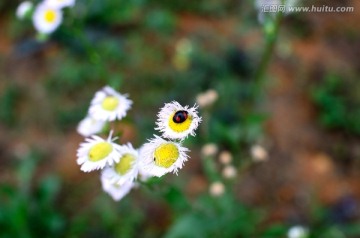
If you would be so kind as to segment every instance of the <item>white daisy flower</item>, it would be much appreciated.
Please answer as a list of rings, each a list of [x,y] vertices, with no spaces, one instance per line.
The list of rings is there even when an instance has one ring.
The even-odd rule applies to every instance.
[[[254,162],[259,162],[266,161],[268,158],[268,153],[266,149],[260,145],[259,145],[256,144],[251,147],[251,151],[250,151],[252,158]]]
[[[44,2],[50,6],[57,8],[72,7],[75,5],[75,0],[45,0]]]
[[[130,192],[133,187],[134,187],[135,183],[131,181],[127,181],[127,182],[121,185],[112,183],[111,181],[102,174],[101,177],[101,182],[103,190],[111,196],[115,201],[119,201],[120,200]]]
[[[58,8],[53,7],[43,2],[43,3],[38,4],[35,10],[32,18],[35,29],[40,33],[46,34],[50,34],[58,28],[62,21],[62,11]]]
[[[119,120],[126,116],[127,111],[131,108],[132,100],[127,99],[127,95],[123,95],[119,93],[112,88],[108,86],[106,86],[95,94],[95,96],[92,101],[89,109],[89,113],[93,118],[97,120],[108,121],[113,121],[117,119]]]
[[[95,134],[100,133],[105,125],[105,121],[101,121],[97,120],[94,119],[89,116],[87,116],[81,121],[80,122],[77,128],[77,132],[81,135],[85,137],[88,137]]]
[[[77,151],[77,158],[78,156],[77,163],[81,166],[81,170],[85,172],[89,172],[94,170],[103,169],[107,165],[111,166],[115,163],[119,162],[120,158],[120,146],[112,142],[112,138],[111,137],[112,133],[110,133],[109,137],[105,140],[99,137],[94,135],[91,137],[85,139],[85,142],[80,144],[80,148]]]
[[[223,183],[218,181],[216,182],[214,182],[210,185],[209,190],[211,196],[215,197],[219,197],[223,195],[225,191],[225,187]]]
[[[185,153],[189,151],[187,148],[181,146],[181,144],[174,142],[165,140],[160,137],[155,135],[155,138],[151,139],[148,143],[144,144],[140,151],[140,156],[142,165],[144,170],[145,170],[150,174],[154,176],[160,177],[167,173],[172,172],[177,174],[178,170],[182,168],[184,163],[188,160],[188,155]]]
[[[218,99],[218,95],[217,91],[213,89],[210,89],[206,91],[206,92],[198,94],[196,98],[196,101],[200,108],[204,108],[209,106],[213,104]]]
[[[222,176],[227,179],[232,179],[236,177],[237,173],[237,171],[235,167],[231,165],[227,165],[222,171]]]
[[[197,106],[191,107],[187,106],[183,107],[178,102],[174,101],[173,102],[165,104],[158,114],[157,126],[156,130],[162,131],[164,137],[172,139],[182,139],[186,138],[189,134],[195,137],[195,132],[201,120],[197,113]]]
[[[230,164],[233,159],[233,158],[232,154],[228,151],[222,151],[219,155],[219,160],[222,164],[226,165]]]
[[[116,163],[111,166],[105,168],[102,172],[102,176],[106,178],[116,185],[121,185],[129,181],[133,181],[137,178],[139,170],[138,161],[139,163],[139,158],[138,151],[134,149],[130,143],[126,145],[122,145],[120,149],[120,153],[121,153],[119,162]]]
[[[25,1],[21,3],[20,3],[18,7],[17,6],[16,14],[17,18],[22,20],[23,19],[32,11],[33,7],[33,3],[29,1]]]
[[[208,157],[215,156],[215,155],[218,151],[219,150],[218,146],[214,143],[208,143],[203,146],[202,146],[201,150],[201,154],[206,157]]]

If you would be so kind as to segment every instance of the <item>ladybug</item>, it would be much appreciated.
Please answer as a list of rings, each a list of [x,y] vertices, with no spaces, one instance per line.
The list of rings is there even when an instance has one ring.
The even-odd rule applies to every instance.
[[[181,111],[177,111],[174,115],[173,118],[173,122],[176,123],[181,123],[185,121],[188,117],[188,112],[183,110],[179,110]]]

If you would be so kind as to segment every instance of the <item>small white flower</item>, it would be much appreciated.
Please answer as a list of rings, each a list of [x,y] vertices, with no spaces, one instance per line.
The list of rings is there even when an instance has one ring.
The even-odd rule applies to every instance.
[[[158,118],[156,122],[157,126],[156,130],[162,131],[164,137],[171,139],[182,139],[186,138],[189,134],[195,137],[195,132],[201,120],[197,113],[197,106],[191,107],[187,106],[183,107],[178,102],[174,101],[173,102],[165,104],[158,114]]]
[[[16,15],[18,19],[24,19],[27,14],[33,9],[33,3],[29,1],[25,1],[21,3],[20,2],[19,6],[18,6],[16,11]]]
[[[110,180],[112,184],[122,185],[129,181],[134,181],[138,175],[139,169],[138,163],[139,159],[138,151],[134,149],[130,143],[120,146],[120,161],[116,163],[111,166],[106,167],[102,172],[102,176]]]
[[[106,86],[95,94],[95,96],[92,101],[89,110],[89,115],[97,120],[108,121],[113,121],[117,119],[119,120],[126,116],[127,111],[131,108],[132,100],[127,99],[127,95],[123,95],[119,93],[112,88],[108,86]]]
[[[214,156],[218,151],[218,146],[214,143],[208,143],[204,145],[201,150],[202,155],[206,157],[210,156]]]
[[[210,194],[214,197],[218,197],[224,194],[225,191],[225,187],[223,183],[219,182],[215,182],[210,185],[209,190]]]
[[[111,181],[102,174],[101,177],[101,182],[103,190],[111,196],[115,201],[119,201],[120,200],[130,192],[133,187],[134,187],[135,183],[131,181],[127,181],[127,182],[121,185],[112,183]]]
[[[308,236],[308,229],[299,225],[298,226],[294,226],[290,228],[287,234],[287,237],[290,238],[307,238]]]
[[[177,174],[178,170],[182,168],[184,163],[188,160],[188,155],[185,153],[189,151],[187,148],[181,146],[181,144],[174,142],[165,140],[160,137],[155,135],[155,138],[151,139],[148,143],[144,144],[140,151],[140,155],[142,166],[144,166],[144,169],[148,171],[148,173],[154,176],[160,177],[167,173],[172,172]]]
[[[254,162],[259,162],[266,161],[268,158],[268,154],[264,147],[263,147],[259,145],[253,145],[251,148],[251,155]]]
[[[96,134],[102,131],[103,127],[105,126],[105,122],[103,121],[96,120],[92,118],[89,116],[87,116],[80,122],[77,128],[77,132],[83,136],[86,137]]]
[[[120,146],[112,142],[111,133],[110,133],[109,137],[105,140],[99,137],[94,135],[91,137],[85,139],[85,142],[80,144],[80,147],[77,152],[77,158],[78,156],[77,163],[81,166],[81,170],[85,172],[89,172],[93,170],[103,169],[107,165],[111,166],[112,165],[120,160]]]
[[[227,165],[223,170],[222,173],[223,177],[227,179],[232,179],[236,177],[237,173],[237,171],[235,167],[231,165]]]
[[[222,164],[226,165],[231,163],[232,159],[232,154],[228,151],[222,151],[219,155],[219,159]]]
[[[75,5],[75,0],[45,0],[44,2],[50,6],[57,8],[72,7]]]
[[[200,108],[208,107],[209,106],[213,104],[218,98],[218,93],[214,89],[210,89],[206,91],[206,92],[198,94],[196,98],[196,101]]]
[[[46,34],[50,34],[58,28],[62,21],[62,13],[61,9],[53,7],[48,5],[43,2],[43,3],[38,4],[35,10],[32,18],[35,29],[40,33]]]

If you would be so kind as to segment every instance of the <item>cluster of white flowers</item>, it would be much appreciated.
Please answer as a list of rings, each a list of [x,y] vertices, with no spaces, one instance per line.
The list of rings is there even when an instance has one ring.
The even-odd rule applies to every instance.
[[[213,173],[211,174],[215,175],[210,177],[217,177],[217,172],[218,174],[217,168],[221,168],[221,174],[224,180],[219,178],[215,181],[212,181],[209,185],[209,194],[214,197],[220,197],[224,194],[226,189],[223,181],[226,180],[234,180],[236,177],[238,172],[236,168],[232,163],[233,159],[233,156],[230,151],[224,150],[219,153],[219,147],[214,143],[208,143],[203,146],[201,152],[203,159],[207,161],[206,163],[212,164],[206,167],[212,168],[209,173]],[[220,163],[220,166],[215,165],[213,160],[218,154],[218,159]]]
[[[127,112],[131,107],[132,101],[127,98],[127,95],[122,95],[110,87],[106,86],[95,94],[88,111],[88,116],[80,122],[77,129],[80,134],[86,137],[85,142],[81,143],[77,153],[77,163],[81,165],[80,169],[85,172],[97,170],[101,170],[101,183],[104,191],[108,193],[115,200],[120,200],[134,188],[138,185],[137,180],[144,181],[153,176],[160,177],[170,172],[177,173],[183,166],[185,161],[190,157],[186,154],[189,150],[182,146],[182,142],[186,137],[190,135],[194,136],[197,128],[201,120],[197,113],[197,107],[182,106],[176,102],[167,103],[159,112],[156,129],[162,132],[162,137],[156,135],[146,143],[140,149],[134,149],[130,143],[123,145],[115,143],[116,138],[112,138],[112,131],[106,140],[96,135],[102,131],[106,123],[121,119],[126,116]]]
[[[41,34],[47,35],[53,32],[59,27],[62,22],[63,16],[63,8],[67,7],[71,7],[75,5],[75,0],[43,0],[34,7],[33,3],[29,1],[21,2],[17,9],[16,14],[19,19],[24,19],[28,17],[32,19],[33,24],[36,30]]]
[[[219,155],[219,160],[222,165],[224,165],[224,167],[222,171],[222,176],[226,179],[234,179],[237,175],[237,170],[235,166],[233,165],[232,164],[233,157],[231,153],[228,151],[222,151]]]

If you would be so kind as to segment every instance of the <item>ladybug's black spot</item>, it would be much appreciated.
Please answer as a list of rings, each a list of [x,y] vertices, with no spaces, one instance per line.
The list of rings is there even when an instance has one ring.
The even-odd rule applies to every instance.
[[[185,121],[188,117],[188,112],[183,110],[179,111],[178,111],[174,114],[173,118],[173,122],[177,123],[181,123]]]

